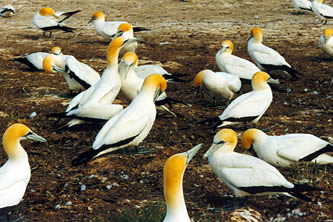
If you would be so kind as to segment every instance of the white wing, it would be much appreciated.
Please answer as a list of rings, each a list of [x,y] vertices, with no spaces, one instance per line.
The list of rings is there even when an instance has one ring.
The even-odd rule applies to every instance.
[[[107,21],[106,23],[105,21],[102,31],[104,34],[105,35],[110,37],[110,38],[115,34],[116,34],[118,30],[118,26],[123,23],[126,23],[122,21]]]
[[[253,49],[252,55],[253,53],[254,58],[253,59],[260,64],[275,65],[286,65],[290,67],[290,66],[280,54],[274,50],[262,44],[260,44],[255,47],[251,48]]]
[[[26,59],[38,69],[41,70],[43,70],[43,64],[42,64],[44,59],[48,54],[49,56],[49,53],[41,52],[37,52],[26,56]]]
[[[325,17],[332,17],[333,19],[333,8],[331,6],[324,4],[320,4],[320,5],[318,9],[318,10],[322,16],[323,15]]]
[[[250,79],[251,81],[253,74],[260,71],[260,69],[258,67],[249,61],[245,59],[236,56],[230,55],[223,57],[224,68],[226,71],[226,72],[237,75],[241,78],[248,79]]]
[[[135,68],[135,72],[136,72],[138,77],[144,79],[148,76],[152,74],[156,74],[167,75],[169,74],[170,75],[165,69],[160,66],[156,65],[142,65]]]
[[[58,25],[58,23],[56,19],[52,17],[43,16],[39,15],[39,13],[37,12],[33,19],[33,23],[39,28],[42,28],[56,26]]]

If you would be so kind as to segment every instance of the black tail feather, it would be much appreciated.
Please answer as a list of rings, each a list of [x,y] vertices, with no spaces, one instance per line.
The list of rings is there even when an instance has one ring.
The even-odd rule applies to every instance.
[[[303,194],[302,193],[302,192],[313,191],[321,191],[322,189],[305,184],[294,184],[294,188],[290,191],[289,190],[289,194],[300,199],[305,200],[303,201],[313,202],[312,199],[307,196]]]
[[[89,150],[80,154],[74,159],[72,160],[72,164],[73,166],[77,166],[79,165],[88,163],[91,159],[99,153],[99,151],[92,149]]]
[[[30,62],[27,58],[23,57],[21,58],[15,58],[14,61],[16,61],[26,65],[32,70],[30,71],[41,71],[38,69],[31,63]]]
[[[193,80],[185,80],[178,77],[185,76],[187,75],[185,74],[174,74],[174,73],[169,75],[167,74],[162,76],[167,80],[175,82],[189,82]]]
[[[166,99],[155,101],[156,106],[157,105],[163,105],[167,104],[171,106],[174,104],[182,104],[187,106],[191,106],[191,104],[175,99],[168,97],[164,98]]]
[[[59,23],[61,23],[69,18],[73,15],[79,12],[81,12],[81,10],[75,10],[77,11],[67,12],[62,14],[62,16],[64,16],[66,17],[58,22]]]
[[[199,121],[198,124],[201,124],[208,125],[208,128],[211,129],[211,128],[215,129],[224,122],[218,118],[220,117],[214,117],[212,118],[211,118]]]
[[[299,160],[300,161],[311,161],[316,158],[320,155],[324,153],[331,152],[333,152],[333,145],[329,144],[326,145],[326,146],[306,156]]]
[[[261,64],[265,69],[269,71],[272,70],[280,70],[285,71],[287,72],[295,78],[298,79],[297,75],[296,74],[300,75],[304,75],[291,67],[284,65],[278,65],[280,66],[273,65]]]
[[[133,27],[133,31],[136,32],[146,31],[150,31],[151,30],[143,27]]]
[[[69,27],[60,25],[56,25],[58,26],[52,26],[41,28],[43,31],[48,32],[46,31],[58,30],[62,30],[66,32],[73,32],[77,29]]]
[[[59,113],[52,113],[45,115],[49,118],[50,117],[65,118],[67,117],[68,118],[72,118],[72,117],[65,115],[68,113],[66,112],[61,112]]]

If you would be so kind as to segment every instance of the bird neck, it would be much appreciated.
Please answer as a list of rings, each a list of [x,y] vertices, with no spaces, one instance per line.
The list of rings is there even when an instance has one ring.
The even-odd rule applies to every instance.
[[[5,151],[10,159],[16,160],[18,159],[27,158],[27,154],[26,152],[21,145],[19,140],[11,137],[10,135],[4,135],[3,142],[3,146]]]
[[[269,83],[268,85],[266,81],[264,82],[256,82],[253,84],[252,85],[253,90],[258,91],[260,91],[271,90],[270,85],[269,87]]]

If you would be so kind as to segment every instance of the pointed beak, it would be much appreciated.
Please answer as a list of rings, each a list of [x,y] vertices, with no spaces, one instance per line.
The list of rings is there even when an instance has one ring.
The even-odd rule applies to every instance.
[[[30,140],[42,142],[46,142],[48,141],[44,138],[36,134],[31,131],[23,137],[25,137],[25,138]]]
[[[125,72],[124,79],[126,79],[130,68],[132,64],[123,63],[125,64]]]
[[[187,162],[186,164],[187,166],[190,161],[200,149],[202,146],[202,144],[199,144],[197,145],[190,150],[186,152],[187,156]]]
[[[269,78],[267,81],[267,83],[278,84],[280,84],[279,80],[277,79]]]
[[[223,140],[217,143],[214,142],[208,150],[204,155],[203,158],[206,158],[218,148],[222,145],[220,144],[224,144],[225,143]]]
[[[95,19],[96,18],[92,17],[91,18],[88,22],[88,24],[94,21]]]

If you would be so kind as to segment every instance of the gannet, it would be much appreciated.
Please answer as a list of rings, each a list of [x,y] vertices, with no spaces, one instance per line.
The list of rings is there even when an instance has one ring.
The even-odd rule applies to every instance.
[[[270,87],[267,82],[276,83],[280,83],[276,80],[271,79],[267,73],[263,72],[256,72],[252,79],[252,88],[253,90],[238,97],[230,103],[224,111],[218,118],[223,122],[220,126],[222,126],[241,123],[245,123],[249,122],[256,123],[262,116],[270,105],[272,101],[272,92]]]
[[[251,80],[255,72],[260,72],[260,70],[256,65],[249,61],[245,59],[232,55],[233,48],[234,48],[233,44],[230,40],[226,40],[222,42],[222,48],[217,52],[216,57],[216,62],[218,66],[221,71],[236,75],[240,78]]]
[[[15,14],[15,10],[13,6],[9,4],[2,6],[0,10],[0,16],[3,17],[10,17],[14,15]]]
[[[270,136],[266,134],[260,130],[256,129],[250,129],[245,131],[242,137],[242,144],[246,149],[250,149],[253,154],[259,158],[264,160],[272,165],[284,167],[288,167],[294,164],[298,161],[310,161],[314,163],[321,164],[333,164],[333,157],[324,153],[333,152],[333,145],[313,135],[309,134],[290,134],[278,136]]]
[[[167,207],[167,212],[163,222],[191,222],[187,210],[184,198],[183,189],[183,176],[187,166],[190,161],[199,150],[203,146],[200,144],[189,150],[186,152],[176,154],[168,158],[165,164],[163,173],[164,177],[164,195]]]
[[[332,19],[333,17],[333,7],[330,6],[325,4],[321,4],[325,1],[323,0],[313,0],[312,3],[312,9],[315,14],[321,19],[321,23],[325,24],[327,23],[327,19]]]
[[[24,195],[27,186],[30,180],[31,174],[30,167],[28,159],[28,155],[21,145],[19,141],[26,139],[42,142],[46,142],[46,139],[34,133],[26,126],[22,124],[17,123],[10,126],[5,132],[3,136],[3,141],[2,141],[4,149],[8,156],[8,160],[0,169],[0,208],[8,207],[16,205],[21,201]]]
[[[119,25],[120,25],[123,23],[128,23],[124,21],[105,21],[105,16],[103,12],[97,11],[98,12],[94,12],[89,22],[88,23],[94,22],[94,25],[96,33],[108,39],[111,39],[115,37],[118,30]],[[136,31],[142,31],[147,30],[147,29],[140,27],[133,27],[133,30]]]
[[[294,77],[297,78],[296,74],[300,74],[300,73],[292,68],[280,54],[271,48],[268,47],[262,44],[263,37],[263,33],[262,29],[261,29],[257,27],[251,29],[251,36],[248,42],[248,52],[250,56],[260,69],[263,70],[269,71],[274,70],[281,70],[287,72]]]
[[[134,33],[132,25],[129,25],[131,24],[125,22],[125,23],[120,24],[118,27],[117,32],[115,35],[116,36],[124,38],[126,40],[128,40],[134,38]],[[129,44],[127,44],[123,47],[121,49],[119,53],[119,56],[123,56],[126,52],[135,52],[136,49],[138,45],[138,43],[137,41],[133,41]]]
[[[161,93],[165,91],[167,84],[166,80],[160,74],[152,74],[146,78],[139,93],[129,105],[123,110],[119,112],[110,119],[106,123],[98,133],[91,149],[81,154],[71,162],[74,165],[78,165],[83,163],[87,163],[90,159],[115,150],[129,146],[136,146],[142,142],[146,138],[152,127],[156,117],[156,109],[154,101]]]
[[[74,56],[68,55],[57,55],[49,54],[44,58],[43,63],[43,67],[46,72],[52,73],[61,72],[63,75],[68,85],[71,92],[87,89],[94,84],[100,79],[100,75],[93,69],[87,65],[83,63],[78,61]]]
[[[294,6],[299,13],[302,10],[312,11],[312,5],[311,1],[307,0],[292,0],[292,1],[294,5]]]
[[[331,56],[333,56],[333,39],[332,37],[333,33],[333,29],[329,28],[326,28],[323,33],[323,35],[321,35],[318,41],[318,46],[324,51]]]
[[[94,119],[99,119],[108,120],[122,109],[122,106],[118,104],[112,104],[119,92],[121,87],[121,81],[118,70],[118,58],[120,49],[129,42],[134,41],[136,39],[126,40],[121,37],[115,37],[111,42],[108,47],[106,55],[107,61],[108,64],[99,81],[86,90],[75,96],[68,106],[64,113],[57,113],[47,115],[50,117],[61,117],[80,118],[81,120]],[[74,119],[65,125],[69,127],[79,124],[84,122]]]
[[[214,72],[210,70],[204,70],[199,72],[196,76],[193,81],[193,83],[195,87],[199,87],[200,93],[201,94],[202,94],[202,90],[206,89],[212,93],[213,93],[214,97],[220,97],[224,98],[228,100],[228,102],[234,97],[235,93],[239,91],[241,87],[241,82],[238,76],[224,72]]]
[[[46,56],[50,54],[50,53],[42,52],[36,52],[20,58],[15,58],[14,61],[17,61],[24,64],[29,67],[31,71],[39,71],[44,70],[43,65],[43,61]],[[61,48],[56,46],[51,49],[51,53],[51,54],[58,55],[62,55]]]
[[[46,32],[50,32],[50,38],[52,35],[52,31],[57,30],[62,30],[66,32],[72,32],[76,29],[70,27],[64,26],[61,23],[69,18],[73,15],[81,11],[82,10],[78,10],[69,12],[61,12],[55,11],[51,8],[46,7],[41,9],[37,12],[33,18],[33,23],[35,26],[43,31],[43,35],[44,37]]]
[[[204,154],[204,158],[208,157],[209,163],[214,173],[231,189],[232,189],[236,197],[244,197],[250,195],[284,194],[284,195],[296,197],[307,201],[311,201],[311,199],[301,193],[308,190],[317,190],[316,188],[303,184],[294,184],[286,180],[286,179],[276,168],[264,161],[255,157],[249,155],[233,152],[237,144],[237,136],[236,132],[230,129],[221,129],[215,136],[212,144],[208,151]]]
[[[135,72],[137,73],[137,76],[143,79],[152,74],[157,73],[163,76],[169,83],[174,82],[185,82],[187,81],[180,78],[178,78],[185,75],[183,74],[170,73],[167,71],[162,67],[158,65],[147,64],[145,65],[140,65],[135,68]]]

